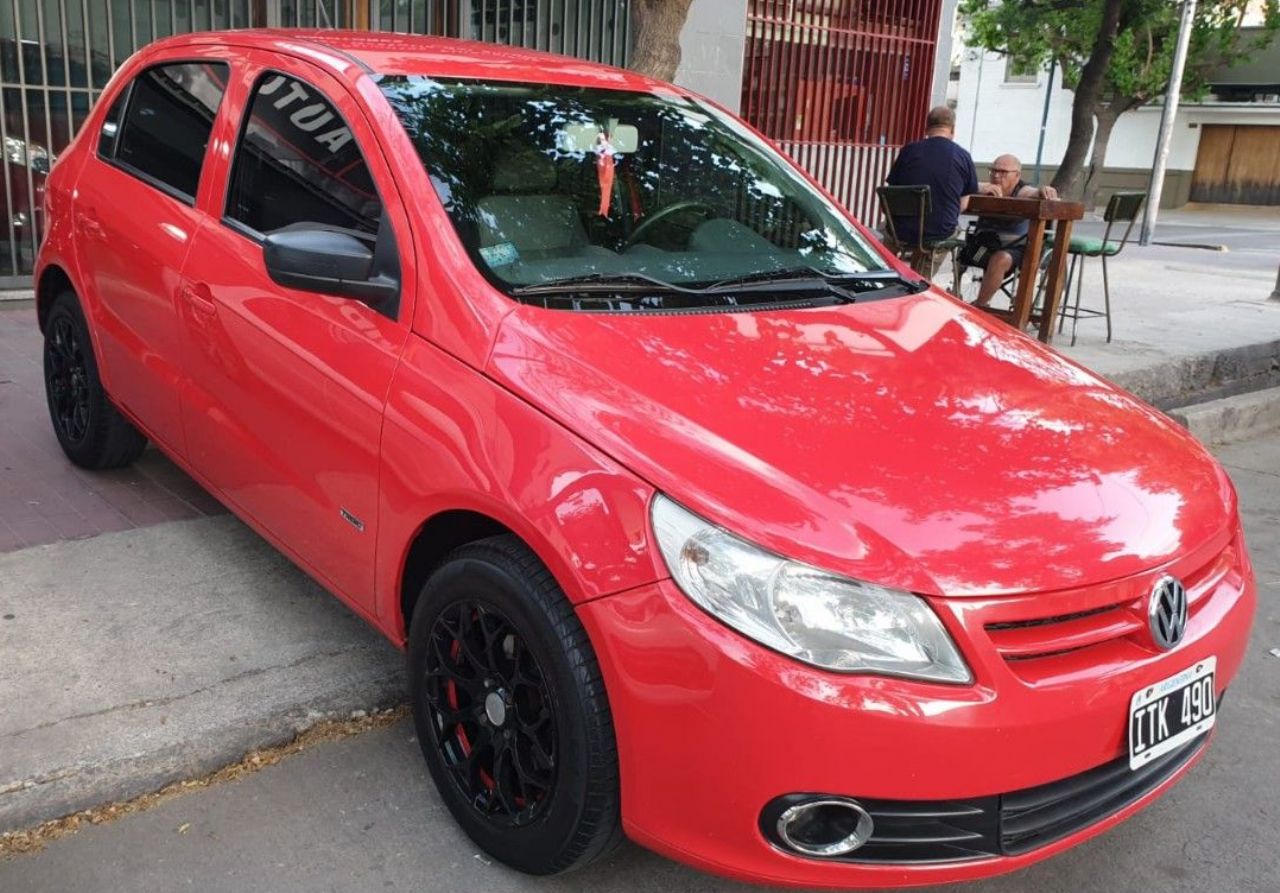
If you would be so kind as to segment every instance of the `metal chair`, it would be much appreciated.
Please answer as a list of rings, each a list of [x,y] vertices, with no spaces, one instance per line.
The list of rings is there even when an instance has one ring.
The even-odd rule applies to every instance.
[[[1070,239],[1068,250],[1071,258],[1058,325],[1058,333],[1063,331],[1066,319],[1072,319],[1072,346],[1076,343],[1077,326],[1079,318],[1105,317],[1107,329],[1106,343],[1112,341],[1112,330],[1107,259],[1119,254],[1129,240],[1135,222],[1147,197],[1146,192],[1113,193],[1103,216],[1107,226],[1101,239],[1076,235]],[[1101,257],[1104,286],[1104,310],[1080,307],[1083,278],[1084,260],[1090,257]],[[1122,237],[1118,242],[1110,240],[1112,230],[1116,223],[1127,223]],[[1072,280],[1078,274],[1074,305],[1068,306]]]
[[[955,294],[968,303],[974,303],[979,289],[985,266],[965,265],[962,260],[964,252],[959,249],[955,255],[957,284]],[[1041,253],[1036,269],[1037,283],[1031,318],[1034,323],[1043,309],[1043,302],[1046,280],[1043,274],[1047,270],[1051,257],[1055,221],[1049,221],[1041,248]],[[999,290],[1012,304],[1015,296],[1017,284],[1021,274],[1021,265],[1012,268],[999,285]],[[1005,247],[1026,246],[1025,236]],[[976,223],[970,222],[966,232],[966,240],[975,231]],[[966,273],[970,274],[968,281],[964,279]]]
[[[928,185],[880,186],[876,190],[890,248],[917,272],[932,280],[940,264],[939,255],[950,255],[952,260],[954,291],[958,293],[960,285],[960,272],[955,260],[955,252],[964,242],[960,239],[950,237],[932,242],[924,240],[925,223],[931,210],[931,191]],[[894,218],[907,218],[914,221],[915,233],[914,244],[899,238]]]

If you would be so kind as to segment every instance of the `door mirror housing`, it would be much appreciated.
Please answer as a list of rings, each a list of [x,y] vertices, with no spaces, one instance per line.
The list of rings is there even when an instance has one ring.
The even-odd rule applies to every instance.
[[[284,228],[267,235],[263,242],[264,262],[270,279],[283,286],[330,295],[354,298],[392,316],[399,297],[399,283],[397,278],[377,269],[375,248],[350,233],[313,224],[302,224]]]

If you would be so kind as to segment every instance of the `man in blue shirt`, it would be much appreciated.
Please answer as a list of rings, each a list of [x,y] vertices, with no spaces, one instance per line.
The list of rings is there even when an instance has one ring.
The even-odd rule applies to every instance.
[[[925,138],[908,144],[901,149],[887,177],[887,184],[897,186],[929,185],[931,193],[931,210],[925,220],[923,241],[926,245],[951,238],[957,233],[959,216],[967,206],[968,195],[976,193],[999,194],[998,187],[989,183],[979,183],[974,163],[968,151],[953,143],[955,122],[954,112],[946,106],[938,106],[929,111]],[[915,245],[919,234],[916,218],[894,217],[894,225],[898,238],[904,245]]]

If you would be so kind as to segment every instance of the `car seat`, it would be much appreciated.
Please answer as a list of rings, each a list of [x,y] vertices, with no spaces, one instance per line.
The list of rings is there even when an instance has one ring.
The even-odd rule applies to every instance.
[[[491,194],[477,202],[477,222],[480,249],[503,245],[514,246],[520,258],[525,260],[561,257],[580,253],[590,245],[576,204],[570,196],[556,193],[557,173],[554,163],[547,155],[532,149],[526,149],[503,156],[495,168]]]

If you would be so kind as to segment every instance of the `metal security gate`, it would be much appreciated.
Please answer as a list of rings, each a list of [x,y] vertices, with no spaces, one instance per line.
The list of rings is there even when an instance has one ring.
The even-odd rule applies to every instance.
[[[874,187],[882,183],[900,146],[923,135],[930,94],[942,0],[749,0],[742,100],[743,117],[780,144],[859,218],[869,223],[877,218]]]
[[[0,0],[0,136],[4,146],[5,174],[0,203],[0,288],[27,287],[42,232],[43,185],[51,163],[70,141],[117,67],[139,47],[164,36],[195,31],[250,27],[357,28],[462,37],[544,50],[623,66],[629,50],[629,0]]]

